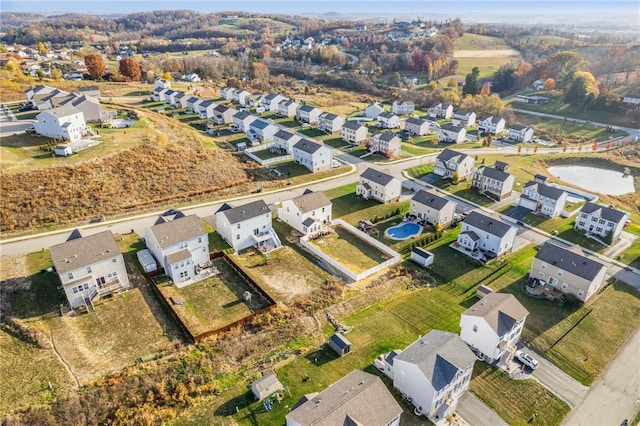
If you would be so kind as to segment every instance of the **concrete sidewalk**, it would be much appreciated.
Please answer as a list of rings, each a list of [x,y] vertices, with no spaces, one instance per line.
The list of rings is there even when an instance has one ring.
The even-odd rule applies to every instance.
[[[455,412],[467,423],[472,426],[509,426],[502,418],[471,392],[467,391],[460,399]]]

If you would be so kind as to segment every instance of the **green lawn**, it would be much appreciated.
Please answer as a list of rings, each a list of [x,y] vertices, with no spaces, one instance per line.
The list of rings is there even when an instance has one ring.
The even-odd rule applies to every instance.
[[[250,154],[252,154],[263,160],[267,160],[273,158],[279,157],[283,155],[282,153],[271,151],[271,149],[262,149],[264,150],[255,151]]]
[[[324,139],[324,143],[335,148],[341,149],[350,146],[348,145],[350,144],[340,137],[330,137],[332,138]]]
[[[355,194],[357,183],[353,183],[345,186],[335,188],[325,191],[325,195],[332,201],[332,214],[334,218],[339,218],[361,210],[380,205],[380,203],[374,200],[367,200]]]
[[[425,165],[416,166],[406,169],[405,172],[411,177],[418,179],[424,176],[433,172],[433,164],[423,164]]]
[[[313,138],[324,136],[327,134],[322,131],[314,128],[305,128],[307,129],[303,129],[299,130],[299,133],[303,134],[306,136]]]
[[[489,36],[471,33],[466,32],[463,36],[456,39],[454,43],[454,48],[457,50],[475,50],[498,49],[509,49],[510,47],[503,38]]]
[[[471,182],[467,181],[456,184],[453,184],[451,180],[445,179],[439,179],[433,183],[433,185],[453,194],[473,202],[482,206],[488,206],[496,202],[491,198],[481,195],[478,191],[471,189]]]
[[[491,78],[502,65],[511,63],[515,59],[519,59],[515,57],[495,56],[497,57],[456,57],[459,64],[457,74],[464,76],[469,73],[474,67],[478,67],[480,72],[479,79],[486,79]]]

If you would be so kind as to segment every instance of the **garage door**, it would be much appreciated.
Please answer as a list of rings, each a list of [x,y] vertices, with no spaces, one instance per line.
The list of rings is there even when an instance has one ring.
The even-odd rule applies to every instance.
[[[530,210],[534,210],[536,206],[536,201],[526,198],[520,197],[518,200],[518,205],[522,207],[526,208]]]

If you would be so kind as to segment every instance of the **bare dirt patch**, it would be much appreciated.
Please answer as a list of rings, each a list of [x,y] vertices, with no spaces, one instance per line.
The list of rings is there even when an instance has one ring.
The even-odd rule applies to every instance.
[[[485,50],[456,50],[453,54],[454,58],[485,58],[508,57],[519,57],[520,53],[513,49],[487,49]]]

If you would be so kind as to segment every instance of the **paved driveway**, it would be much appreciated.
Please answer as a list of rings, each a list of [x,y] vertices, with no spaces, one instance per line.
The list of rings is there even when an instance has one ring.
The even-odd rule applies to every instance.
[[[460,399],[455,412],[467,423],[472,426],[506,426],[508,425],[502,418],[471,392],[467,391]]]
[[[441,179],[442,177],[433,173],[428,173],[420,178],[420,180],[428,184],[432,184]]]
[[[514,206],[509,209],[503,213],[503,214],[512,218],[516,220],[520,220],[530,213],[531,213],[531,210],[525,208],[520,206]]]

